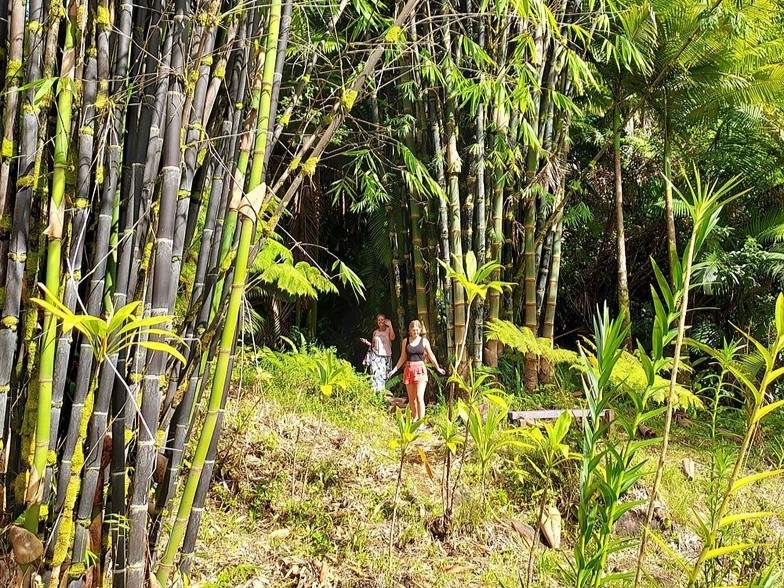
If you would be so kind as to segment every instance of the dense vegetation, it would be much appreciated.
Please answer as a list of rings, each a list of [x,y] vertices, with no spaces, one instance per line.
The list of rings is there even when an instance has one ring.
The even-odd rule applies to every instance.
[[[297,365],[317,382],[320,411],[338,390],[367,394],[360,378],[330,350],[277,355],[284,342],[321,339],[348,354],[355,324],[383,310],[400,330],[414,317],[426,324],[438,354],[453,366],[436,435],[443,441],[442,504],[432,531],[442,538],[454,531],[464,463],[475,462],[481,508],[488,506],[495,454],[539,446],[546,463],[529,460],[540,477],[538,519],[550,510],[560,461],[578,461],[570,573],[560,579],[579,587],[643,581],[648,543],[669,549],[652,527],[677,409],[711,413],[710,504],[696,516],[699,547],[690,559],[673,552],[683,586],[715,586],[731,580],[758,586],[776,586],[774,565],[721,575],[720,559],[758,547],[738,540],[737,528],[769,518],[772,512],[734,512],[736,491],[781,472],[745,470],[781,403],[780,356],[784,342],[782,173],[784,70],[784,8],[778,0],[692,2],[687,0],[433,2],[409,0],[399,5],[350,0],[312,4],[205,1],[9,0],[0,5],[2,148],[0,167],[0,422],[2,426],[2,514],[12,555],[3,560],[22,585],[164,585],[188,575],[211,480],[237,353],[256,352],[268,365]],[[572,380],[587,413],[575,455],[561,448],[569,423],[524,431],[504,426],[510,406]],[[389,554],[392,558],[404,463],[421,439],[417,424],[404,411],[396,417],[398,473],[390,511]],[[631,507],[627,493],[646,483],[644,526],[628,540],[617,539],[614,526]],[[731,443],[718,438],[723,408],[739,410]],[[617,553],[631,550],[640,555],[617,569]],[[303,466],[303,496],[310,476],[310,457]],[[601,419],[612,408],[611,427]]]

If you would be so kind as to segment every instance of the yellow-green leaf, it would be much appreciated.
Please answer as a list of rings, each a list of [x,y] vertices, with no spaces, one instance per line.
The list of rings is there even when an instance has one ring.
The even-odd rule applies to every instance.
[[[744,513],[740,513],[723,517],[720,522],[719,529],[734,523],[749,520],[756,520],[770,517],[777,513],[770,511],[758,511],[760,512]]]
[[[184,364],[188,362],[183,355],[173,347],[165,343],[154,341],[140,341],[139,346],[152,350],[167,353]]]
[[[331,395],[333,391],[333,385],[329,384],[325,384],[320,386],[320,390],[322,394],[326,397],[332,396]]]
[[[689,570],[689,565],[685,558],[668,546],[664,540],[659,537],[654,531],[649,528],[649,535],[673,560],[682,570],[687,571]]]
[[[780,400],[769,404],[759,409],[754,419],[755,423],[760,421],[766,416],[780,407],[784,405],[784,400]]]
[[[428,475],[432,482],[434,480],[434,476],[433,472],[426,455],[424,451],[420,446],[416,446],[417,451]]]
[[[778,470],[773,470],[750,475],[736,480],[731,489],[731,493],[735,493],[741,488],[747,485],[772,477],[776,476],[784,472],[784,469],[776,469]]]
[[[707,551],[703,561],[706,561],[714,558],[744,550],[762,545],[759,543],[741,543],[739,544],[729,545]]]

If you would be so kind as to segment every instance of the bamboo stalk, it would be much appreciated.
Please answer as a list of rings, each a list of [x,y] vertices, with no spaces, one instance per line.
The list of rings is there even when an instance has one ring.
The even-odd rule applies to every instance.
[[[25,267],[28,256],[28,240],[30,228],[33,191],[34,186],[39,122],[35,101],[36,89],[31,86],[25,92],[24,97],[16,195],[10,244],[9,248],[2,316],[0,323],[0,410],[4,422],[16,356],[17,342],[20,336],[18,330],[21,312],[21,296],[24,283]],[[42,38],[42,28],[41,24],[43,9],[41,0],[30,0],[28,5],[26,83],[33,84],[41,78]],[[8,432],[4,432],[5,440],[4,446],[11,446],[11,450],[18,449],[12,446],[15,442]],[[17,510],[19,506],[13,505],[10,510]],[[22,477],[23,489],[27,485]],[[9,455],[20,454],[16,450]]]
[[[72,1],[67,23],[58,97],[58,112],[54,151],[54,168],[49,215],[49,225],[45,232],[48,238],[46,272],[46,298],[50,303],[58,293],[60,282],[61,250],[65,217],[66,170],[70,135],[76,54],[75,49],[75,30],[78,6],[77,1]],[[38,414],[36,427],[34,464],[28,484],[28,508],[25,519],[25,526],[30,531],[37,532],[40,508],[44,497],[44,488],[41,483],[44,477],[48,457],[52,409],[53,376],[56,346],[57,324],[55,317],[45,309],[44,316],[39,379]]]
[[[9,241],[11,225],[10,220],[13,209],[13,196],[9,192],[9,186],[12,173],[13,160],[18,148],[14,138],[21,94],[18,90],[24,74],[22,59],[23,59],[25,13],[25,3],[21,0],[11,0],[8,28],[8,60],[5,66],[5,81],[4,94],[6,98],[3,125],[2,148],[0,152],[0,219],[0,284],[6,284],[6,261],[9,248]],[[0,423],[4,423],[4,406],[0,410]]]
[[[446,193],[446,179],[443,160],[442,133],[441,118],[436,97],[431,97],[430,103],[429,114],[436,174],[436,180]],[[439,199],[438,206],[440,257],[441,261],[448,266],[451,261],[451,249],[449,235],[449,214],[446,199]],[[446,310],[446,337],[448,358],[455,355],[453,302],[452,288],[446,287],[444,291]]]
[[[265,36],[266,57],[263,68],[256,134],[255,152],[248,187],[249,193],[261,187],[262,195],[252,201],[248,195],[244,197],[239,212],[243,215],[226,320],[221,337],[220,348],[207,411],[176,518],[156,576],[161,584],[165,586],[174,565],[174,559],[182,544],[207,453],[214,437],[218,435],[218,417],[227,389],[227,381],[229,377],[230,357],[235,340],[239,314],[244,292],[250,251],[257,215],[260,211],[263,200],[263,186],[264,164],[270,118],[274,115],[270,111],[272,99],[272,87],[276,66],[275,60],[271,59],[278,45],[282,7],[281,0],[273,0],[270,7]],[[235,185],[235,189],[243,187]]]
[[[187,10],[185,0],[177,0],[171,33],[172,43],[171,77],[167,103],[166,122],[162,152],[161,193],[155,242],[151,305],[151,316],[159,317],[171,314],[172,289],[176,289],[177,277],[173,275],[173,248],[178,190],[181,174],[180,135],[184,97],[181,77],[184,65],[184,47],[187,22]],[[146,566],[148,503],[148,494],[156,459],[156,442],[154,434],[157,429],[161,397],[161,377],[165,369],[166,355],[164,351],[152,350],[147,357],[144,379],[135,469],[129,515],[127,584],[131,586],[141,586],[146,576]],[[150,338],[150,342],[164,342],[161,335],[153,334]]]
[[[90,197],[96,114],[95,103],[98,89],[97,76],[97,52],[94,46],[87,50],[84,72],[84,102],[79,133],[79,147],[75,207],[77,211],[73,213],[71,240],[63,299],[63,305],[73,312],[79,299],[79,284],[82,279],[82,268],[90,211]],[[53,407],[49,450],[55,452],[64,391],[70,366],[69,359],[73,333],[62,333],[57,345],[53,390]],[[55,523],[47,547],[47,557],[53,559],[60,527],[59,516],[65,506],[64,502],[71,482],[68,475],[60,474],[57,479],[57,493],[53,512]],[[66,442],[68,447],[63,453],[65,468],[61,467],[61,472],[70,472],[76,439]],[[76,393],[72,406],[80,410],[85,399],[79,399]],[[85,343],[81,350],[84,355],[93,356],[89,344]],[[51,478],[51,464],[47,464],[47,479]],[[70,421],[81,423],[81,417]],[[84,382],[85,389],[89,388],[89,384]],[[83,361],[80,354],[79,365]]]

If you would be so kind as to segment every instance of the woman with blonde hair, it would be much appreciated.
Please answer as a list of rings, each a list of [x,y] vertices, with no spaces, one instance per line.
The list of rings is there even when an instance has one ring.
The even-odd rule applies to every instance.
[[[408,325],[409,336],[403,340],[401,347],[401,356],[395,367],[389,373],[388,377],[392,377],[405,363],[403,382],[407,390],[409,404],[412,416],[416,420],[424,418],[425,412],[424,393],[428,379],[428,375],[424,360],[426,358],[432,363],[439,374],[444,375],[447,371],[440,367],[428,341],[424,336],[425,329],[419,320],[414,320]]]
[[[385,383],[392,364],[392,341],[395,341],[396,336],[390,320],[383,314],[378,314],[376,318],[378,327],[371,335],[372,342],[363,338],[359,340],[369,347],[367,357],[371,373],[371,385],[373,390],[382,392],[385,388]]]

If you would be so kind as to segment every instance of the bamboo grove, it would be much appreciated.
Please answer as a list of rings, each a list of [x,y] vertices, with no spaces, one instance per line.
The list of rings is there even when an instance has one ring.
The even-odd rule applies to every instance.
[[[381,216],[397,320],[415,316],[443,336],[436,342],[452,356],[493,364],[501,349],[486,340],[485,321],[502,318],[526,326],[532,334],[552,341],[570,181],[585,179],[585,171],[568,169],[573,118],[583,97],[623,70],[634,74],[637,86],[615,83],[616,94],[596,101],[615,114],[614,137],[618,137],[645,103],[671,105],[676,98],[657,99],[662,84],[712,50],[723,25],[715,4],[695,7],[675,2],[667,20],[681,25],[659,37],[649,4],[560,1],[437,2],[410,0],[393,5],[354,0],[320,4],[203,0],[116,2],[108,0],[8,0],[1,5],[2,155],[0,166],[0,279],[0,421],[2,425],[2,500],[4,523],[42,545],[23,569],[49,586],[107,585],[137,587],[156,580],[161,586],[190,569],[213,467],[236,350],[246,318],[245,291],[265,260],[278,268],[265,280],[291,292],[294,273],[305,291],[334,291],[333,279],[356,285],[355,275],[338,261],[334,276],[311,263],[294,263],[275,231],[290,221],[302,191],[313,190],[327,156],[346,162],[329,192]],[[516,285],[469,304],[464,289],[437,262],[461,270],[468,259],[502,264],[493,277]],[[531,353],[525,384],[532,388],[546,367]],[[766,66],[761,59],[735,74],[750,79]],[[699,27],[710,18],[720,19],[708,41]],[[608,135],[600,145],[597,161],[616,143]],[[770,97],[750,92],[737,105]],[[694,96],[685,90],[676,99],[693,106]]]

